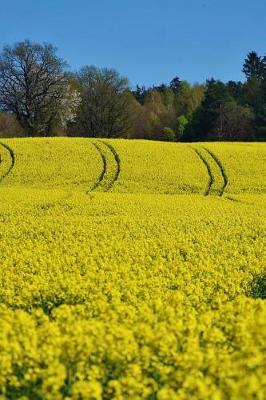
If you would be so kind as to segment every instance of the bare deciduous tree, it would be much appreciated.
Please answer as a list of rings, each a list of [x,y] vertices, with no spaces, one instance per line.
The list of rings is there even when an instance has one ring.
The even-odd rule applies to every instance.
[[[56,55],[56,48],[50,44],[44,44],[42,45],[25,40],[24,42],[16,43],[13,47],[9,46],[5,46],[0,56],[0,107],[4,110],[12,113],[16,116],[18,121],[29,136],[34,136],[41,135],[46,136],[51,135],[55,124],[62,120],[61,112],[67,108],[70,112],[69,119],[73,118],[73,112],[78,103],[76,93],[70,96],[68,80],[64,70],[67,64]],[[63,121],[67,120],[69,116],[63,115]]]

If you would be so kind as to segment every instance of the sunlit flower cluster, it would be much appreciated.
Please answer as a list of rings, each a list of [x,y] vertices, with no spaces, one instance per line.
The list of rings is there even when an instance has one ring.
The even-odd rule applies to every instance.
[[[264,273],[266,263],[266,214],[265,201],[262,195],[250,194],[234,195],[235,202],[224,197],[196,194],[179,195],[128,193],[115,193],[129,182],[122,171],[127,165],[119,150],[119,144],[116,148],[121,159],[121,175],[110,193],[96,192],[86,193],[85,184],[80,181],[80,190],[74,190],[75,169],[65,164],[65,178],[70,187],[63,183],[63,171],[54,176],[54,185],[49,183],[51,177],[45,169],[42,177],[37,173],[26,182],[31,166],[20,167],[18,155],[16,168],[0,188],[0,253],[1,257],[0,280],[0,400],[18,399],[79,400],[131,399],[186,400],[266,399],[266,301],[262,298],[254,298],[250,290],[254,277]],[[91,165],[95,159],[94,179],[100,176],[101,160],[93,146],[86,148],[86,141],[74,141],[81,152],[91,151]],[[30,151],[25,144],[27,140],[9,141],[25,161]],[[46,148],[55,149],[62,139],[44,139]],[[192,150],[192,163],[200,162]],[[153,187],[154,193],[162,184],[155,182]],[[40,165],[36,158],[36,171],[40,171]],[[33,143],[37,150],[39,143],[37,138]],[[92,172],[87,183],[93,184]],[[112,156],[105,150],[106,158]],[[152,188],[150,180],[147,187]]]

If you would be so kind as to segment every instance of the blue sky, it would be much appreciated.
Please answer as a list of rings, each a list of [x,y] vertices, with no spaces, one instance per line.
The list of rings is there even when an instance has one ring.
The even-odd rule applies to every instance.
[[[266,54],[266,0],[117,0],[16,0],[10,1],[0,0],[0,46],[27,39],[39,42],[50,42],[58,47],[60,56],[65,58],[73,70],[90,63],[102,67],[113,67],[130,79],[131,84],[149,85],[169,82],[176,75],[190,82],[202,82],[211,77],[224,80],[242,80],[244,76],[241,72],[243,60],[249,51],[255,50],[262,54]]]

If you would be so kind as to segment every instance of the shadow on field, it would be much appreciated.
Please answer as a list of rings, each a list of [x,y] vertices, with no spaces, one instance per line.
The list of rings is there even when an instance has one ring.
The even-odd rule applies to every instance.
[[[255,299],[266,299],[266,272],[255,276],[252,281],[250,286],[249,295],[251,297]]]

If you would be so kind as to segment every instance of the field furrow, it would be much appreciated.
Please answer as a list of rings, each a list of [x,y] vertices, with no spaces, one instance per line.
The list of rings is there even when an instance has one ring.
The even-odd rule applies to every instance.
[[[93,143],[100,155],[102,160],[102,170],[97,181],[95,185],[91,191],[102,191],[106,192],[111,190],[118,179],[120,172],[120,160],[118,155],[116,151],[112,145],[107,141],[99,140]]]
[[[206,159],[198,148],[194,148],[193,149],[199,158],[205,166],[209,176],[209,180],[208,180],[206,188],[204,192],[204,196],[208,196],[210,193],[215,180],[215,179],[209,164]]]
[[[116,164],[115,168],[115,172],[109,190],[112,188],[113,188],[114,184],[118,181],[121,170],[121,163],[119,155],[113,145],[106,141],[104,141],[104,144],[109,148],[112,153]]]
[[[223,183],[220,189],[219,195],[221,196],[223,195],[228,184],[228,177],[224,167],[222,163],[218,157],[212,151],[205,147],[204,148],[212,158],[217,165],[219,169],[220,174],[222,177]]]
[[[237,194],[254,193],[261,194],[266,193],[266,143],[233,143],[227,142],[225,143],[207,143],[206,146],[218,159],[222,161],[223,168],[227,173],[230,178],[226,185],[225,190],[226,194]]]
[[[98,178],[90,191],[95,191],[102,183],[105,178],[105,177],[107,170],[107,159],[105,153],[103,152],[98,144],[98,143],[93,142],[93,144],[98,152],[101,158],[102,162],[102,169]]]
[[[0,183],[9,175],[14,167],[15,163],[15,155],[11,147],[4,143],[0,143],[1,148],[0,157]]]
[[[205,196],[212,195],[217,195],[221,196],[224,192],[224,190],[227,184],[228,180],[227,176],[220,162],[216,156],[207,148],[202,146],[198,146],[196,147],[192,147],[195,152],[200,160],[204,165],[208,173],[209,177],[206,188],[204,194]]]

